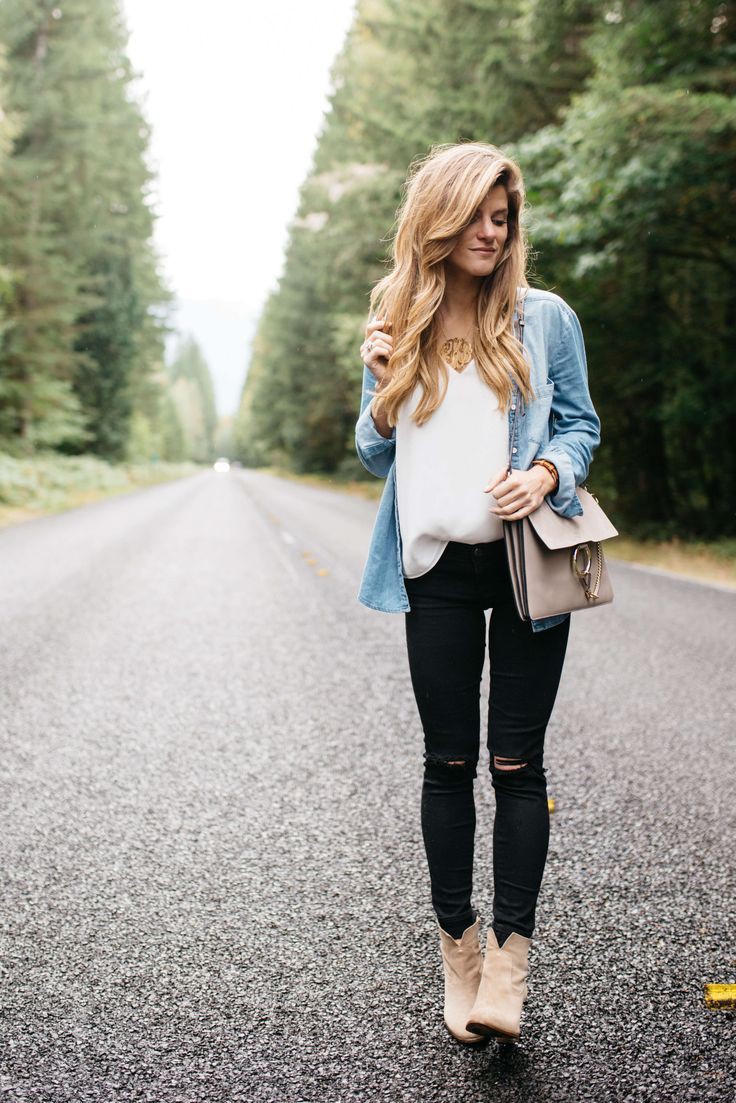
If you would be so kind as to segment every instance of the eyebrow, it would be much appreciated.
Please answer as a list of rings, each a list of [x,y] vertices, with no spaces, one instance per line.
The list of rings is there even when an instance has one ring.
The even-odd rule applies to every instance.
[[[492,217],[498,214],[509,214],[509,207],[503,207],[495,210],[491,213]],[[479,206],[476,210],[480,210]]]

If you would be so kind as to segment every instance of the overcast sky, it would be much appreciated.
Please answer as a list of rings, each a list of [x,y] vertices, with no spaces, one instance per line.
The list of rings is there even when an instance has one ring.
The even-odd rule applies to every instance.
[[[215,379],[219,413],[235,413],[248,359],[248,341],[262,304],[281,272],[288,223],[295,213],[299,187],[309,170],[327,106],[330,70],[352,20],[356,0],[323,0],[312,4],[291,0],[121,0],[130,33],[129,56],[142,77],[135,88],[153,132],[150,161],[158,177],[154,206],[159,216],[156,238],[165,277],[179,299],[178,327],[195,334],[206,355]]]

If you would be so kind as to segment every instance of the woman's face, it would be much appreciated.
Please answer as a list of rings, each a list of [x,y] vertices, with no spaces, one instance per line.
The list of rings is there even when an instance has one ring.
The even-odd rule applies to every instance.
[[[462,232],[453,250],[446,258],[446,264],[452,269],[477,277],[486,277],[493,271],[501,256],[508,236],[508,196],[504,185],[498,185],[491,189],[467,226]]]

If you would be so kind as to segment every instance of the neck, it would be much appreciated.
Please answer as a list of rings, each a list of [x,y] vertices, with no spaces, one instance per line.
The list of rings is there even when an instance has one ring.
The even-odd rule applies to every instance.
[[[446,271],[446,284],[441,307],[442,315],[447,319],[461,321],[465,319],[469,321],[475,319],[478,295],[480,288],[480,282],[479,278],[468,273],[452,269],[447,266]]]

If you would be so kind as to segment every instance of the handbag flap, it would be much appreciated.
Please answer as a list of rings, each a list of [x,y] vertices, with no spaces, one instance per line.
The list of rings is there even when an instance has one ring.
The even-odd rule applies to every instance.
[[[540,507],[526,517],[542,542],[551,550],[572,547],[580,543],[601,541],[618,535],[618,531],[606,515],[591,493],[581,487],[577,487],[576,491],[583,507],[584,514],[573,517],[565,517],[554,511],[545,499]]]

